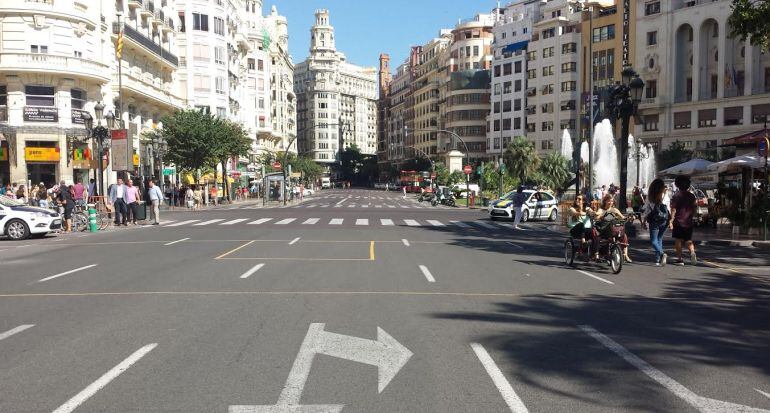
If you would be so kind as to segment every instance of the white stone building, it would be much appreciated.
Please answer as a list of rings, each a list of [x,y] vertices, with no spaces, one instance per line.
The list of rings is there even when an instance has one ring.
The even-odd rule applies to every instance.
[[[731,30],[727,23],[731,10],[729,0],[673,0],[667,1],[635,0],[637,18],[635,67],[646,84],[642,102],[639,109],[643,122],[635,127],[635,135],[664,149],[675,141],[681,141],[688,149],[699,150],[713,149],[725,139],[760,130],[770,111],[770,55],[761,52],[760,48],[728,36]]]
[[[336,50],[334,28],[330,23],[328,10],[316,10],[316,23],[311,29],[310,57],[295,66],[294,83],[297,98],[299,153],[309,153],[315,161],[327,165],[337,162],[341,151],[354,144],[365,154],[376,155],[377,131],[377,69],[360,67],[347,62],[345,55]]]

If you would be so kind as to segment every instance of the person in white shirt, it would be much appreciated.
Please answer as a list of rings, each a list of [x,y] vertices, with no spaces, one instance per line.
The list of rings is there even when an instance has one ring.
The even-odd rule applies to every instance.
[[[148,197],[151,202],[152,206],[153,217],[154,221],[152,225],[159,225],[160,223],[159,210],[160,212],[159,205],[163,199],[163,195],[159,187],[156,186],[152,180],[149,180],[148,185],[149,186],[148,193]]]
[[[123,178],[117,178],[117,184],[110,187],[109,195],[115,210],[115,226],[119,226],[121,225],[127,226],[127,205],[125,201],[127,187],[123,183]]]

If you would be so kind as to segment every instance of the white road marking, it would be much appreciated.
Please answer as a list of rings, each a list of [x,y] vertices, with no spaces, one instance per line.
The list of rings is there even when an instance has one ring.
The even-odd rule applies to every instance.
[[[34,326],[35,325],[21,325],[5,332],[1,333],[0,334],[0,341],[30,328]]]
[[[336,206],[334,207],[340,207],[342,203],[343,203],[349,198],[344,198],[342,199],[334,205]]]
[[[165,226],[167,227],[177,227],[190,224],[201,221],[196,219],[195,220],[191,220],[183,221],[176,223],[168,225]]]
[[[754,390],[758,392],[768,398],[770,398],[770,393],[765,392],[761,390],[755,388]]]
[[[357,205],[355,204],[349,204],[348,206],[349,208],[353,208]]]
[[[753,413],[770,412],[769,410],[759,409],[713,399],[701,396],[695,393],[629,351],[621,345],[592,327],[588,325],[577,325],[580,329],[638,369],[643,373],[697,410],[704,412],[749,412]]]
[[[382,205],[377,204],[376,206],[375,204],[375,208],[382,208]]]
[[[400,205],[401,208],[410,208],[410,206],[404,205]]]
[[[262,218],[260,219],[259,219],[249,223],[248,225],[259,225],[267,222],[273,219],[271,218]]]
[[[384,226],[393,226],[394,224],[395,223],[391,220],[393,219],[381,219],[381,224]]]
[[[259,270],[265,265],[264,263],[260,263],[255,266],[240,276],[241,279],[245,279],[249,277],[255,273]]]
[[[230,221],[219,224],[221,225],[234,225],[248,220],[246,219],[235,219]]]
[[[287,245],[293,245],[297,243],[297,242],[302,238],[298,237],[294,239]]]
[[[528,410],[494,361],[481,344],[475,343],[471,343],[471,347],[478,358],[498,389],[507,405],[513,413],[528,413]]]
[[[44,282],[53,279],[57,278],[74,273],[80,271],[92,268],[97,266],[99,264],[93,264],[71,270],[61,273],[54,275],[41,279],[36,282]]]
[[[420,225],[416,220],[406,219],[404,221],[407,226],[420,226]]]
[[[191,238],[185,238],[175,241],[164,244],[164,246],[168,246],[183,242],[188,240]]]
[[[434,226],[440,227],[444,227],[445,226],[442,222],[435,220],[427,220],[427,222]]]
[[[219,222],[224,221],[224,219],[213,219],[211,220],[202,222],[194,224],[193,226],[204,226]]]
[[[402,243],[406,246],[410,246],[410,244],[408,240],[406,239],[402,239]]]
[[[512,242],[507,242],[507,244],[512,246],[518,249],[523,249],[523,247]]]
[[[385,205],[389,208],[397,208],[393,205],[387,204],[389,205]]]
[[[458,227],[463,228],[470,228],[470,226],[464,222],[458,221],[450,221],[450,224],[455,225]]]
[[[164,221],[159,224],[162,226],[168,226],[168,225],[173,223],[177,221],[168,220],[170,221]]]
[[[329,225],[342,225],[344,219],[335,218],[330,220]]]
[[[603,282],[609,284],[614,285],[614,282],[610,281],[600,277],[594,275],[585,271],[581,270],[578,270],[576,271],[585,275]]]
[[[369,224],[369,220],[367,219],[357,219],[356,221],[356,225],[361,226],[368,226]]]
[[[429,282],[434,283],[435,279],[431,273],[425,265],[419,265],[420,270],[428,281]]]
[[[141,348],[99,378],[54,411],[53,413],[70,413],[121,374],[129,368],[157,346],[157,343],[152,343]]]
[[[305,225],[313,225],[319,222],[320,219],[318,218],[310,218],[308,219],[301,224]]]
[[[288,219],[284,219],[275,223],[275,225],[286,225],[296,220],[296,218],[286,218]]]
[[[498,222],[497,225],[508,228],[514,228],[514,225],[510,223],[502,223]]]
[[[472,223],[479,226],[489,229],[493,229],[496,228],[492,225],[483,221],[473,221]]]

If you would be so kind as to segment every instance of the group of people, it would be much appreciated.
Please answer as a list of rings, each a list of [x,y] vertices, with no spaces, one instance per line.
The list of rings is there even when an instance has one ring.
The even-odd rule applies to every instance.
[[[121,226],[128,226],[130,223],[136,226],[139,207],[142,200],[142,194],[138,187],[134,185],[131,179],[124,182],[123,178],[118,178],[117,183],[109,186],[108,191],[108,199],[114,214],[114,224],[116,227]],[[149,205],[150,205],[153,218],[153,225],[160,225],[160,204],[164,199],[164,195],[158,186],[156,186],[153,180],[148,180],[146,197]]]
[[[667,230],[671,230],[675,243],[676,265],[685,265],[683,257],[683,247],[687,247],[692,265],[697,265],[697,257],[693,240],[693,231],[697,206],[696,196],[690,191],[691,181],[689,177],[680,176],[673,182],[677,190],[673,195],[668,195],[669,189],[663,180],[657,179],[651,183],[646,194],[638,186],[633,189],[632,204],[635,213],[639,215],[643,228],[648,228],[656,266],[663,266],[667,264],[668,256],[663,246],[663,239]],[[577,196],[571,208],[568,224],[572,237],[583,239],[590,243],[594,259],[598,259],[600,236],[595,224],[607,218],[623,221],[627,218],[615,204],[616,191],[612,191],[612,184],[609,190],[602,194],[599,210],[594,211],[584,194]],[[623,231],[621,242],[625,247],[623,251],[625,262],[633,262],[628,254],[628,238]],[[598,191],[607,190],[603,185]]]
[[[72,228],[72,214],[76,206],[84,207],[90,195],[94,193],[95,185],[93,180],[86,186],[81,182],[76,180],[74,184],[69,185],[64,181],[49,188],[42,181],[39,185],[34,185],[28,190],[24,184],[8,184],[0,190],[0,196],[12,198],[29,205],[44,208],[57,208],[63,216],[63,232],[71,232]]]

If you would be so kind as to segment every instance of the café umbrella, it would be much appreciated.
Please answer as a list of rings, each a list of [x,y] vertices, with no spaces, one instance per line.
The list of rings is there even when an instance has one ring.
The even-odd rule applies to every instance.
[[[744,169],[757,169],[764,168],[764,159],[756,155],[742,155],[709,165],[708,170],[713,172],[714,171],[721,173],[738,172]]]
[[[671,167],[659,172],[660,175],[666,175],[670,176],[675,175],[685,175],[689,176],[694,175],[701,174],[708,171],[708,167],[714,163],[703,159],[693,159],[691,160]]]

